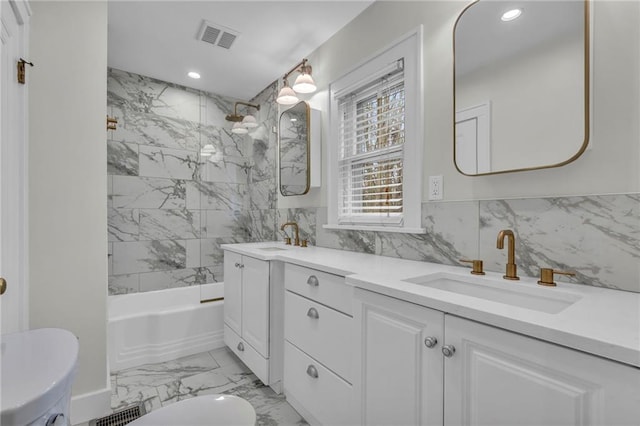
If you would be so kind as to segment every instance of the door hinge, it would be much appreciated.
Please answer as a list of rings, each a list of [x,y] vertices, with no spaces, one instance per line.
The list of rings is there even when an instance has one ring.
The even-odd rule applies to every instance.
[[[26,82],[26,66],[27,64],[33,67],[35,65],[31,62],[26,61],[22,58],[20,58],[20,59],[17,63],[17,80],[19,84],[25,84]]]
[[[116,118],[107,116],[107,130],[117,130],[117,125],[118,121]]]

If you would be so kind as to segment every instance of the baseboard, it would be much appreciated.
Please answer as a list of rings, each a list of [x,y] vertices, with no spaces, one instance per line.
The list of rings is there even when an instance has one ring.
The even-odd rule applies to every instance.
[[[70,415],[71,425],[76,425],[87,422],[93,419],[102,417],[111,413],[111,388],[110,387],[96,391],[74,396],[71,399]]]

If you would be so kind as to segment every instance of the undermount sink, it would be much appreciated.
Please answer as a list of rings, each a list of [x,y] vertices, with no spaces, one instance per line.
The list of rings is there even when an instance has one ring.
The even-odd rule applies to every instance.
[[[468,277],[445,273],[437,273],[407,279],[403,281],[426,286],[437,289],[454,293],[513,306],[529,309],[552,314],[557,314],[581,299],[578,295],[560,292],[546,288],[539,288],[525,287],[522,283],[504,282],[489,278]]]
[[[260,247],[259,250],[266,251],[286,251],[287,249],[279,247]]]

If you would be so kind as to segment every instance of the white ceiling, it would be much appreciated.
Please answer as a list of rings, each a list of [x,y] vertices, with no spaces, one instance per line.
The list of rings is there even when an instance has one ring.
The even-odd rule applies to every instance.
[[[475,3],[464,12],[457,23],[455,31],[455,57],[456,75],[461,76],[482,66],[522,52],[569,34],[582,34],[584,30],[584,2],[572,0],[563,1],[517,0],[502,0],[498,1],[482,1]],[[521,17],[509,22],[500,21],[501,14],[513,8],[519,8],[523,11]]]
[[[113,1],[109,2],[108,29],[108,66],[115,68],[230,97],[248,100],[277,79],[317,48],[371,4],[373,0],[339,1],[311,1],[307,0],[287,1]],[[229,51],[197,39],[203,20],[229,28],[240,33]],[[186,74],[193,69],[203,76],[198,80],[190,79]]]

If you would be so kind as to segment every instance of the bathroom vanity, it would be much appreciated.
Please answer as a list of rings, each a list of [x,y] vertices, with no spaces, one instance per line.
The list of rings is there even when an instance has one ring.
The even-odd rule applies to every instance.
[[[271,348],[282,345],[284,364],[282,387],[289,403],[312,424],[510,424],[636,424],[640,414],[640,321],[640,294],[562,283],[553,288],[538,286],[534,278],[523,277],[521,281],[509,282],[494,272],[477,278],[464,268],[314,247],[302,248],[275,243],[225,244],[225,305],[241,300],[228,282],[236,279],[233,272],[227,276],[227,268],[248,257],[282,271],[280,293],[270,295],[271,302],[284,303],[276,321],[272,305],[267,339]],[[249,336],[239,335],[254,349]],[[273,326],[281,319],[282,329]]]
[[[282,330],[283,326],[282,303],[282,264],[278,262],[270,262],[226,250],[224,260],[225,284],[224,324],[224,342],[254,373],[263,383],[270,386],[277,392],[281,393],[282,365]]]

